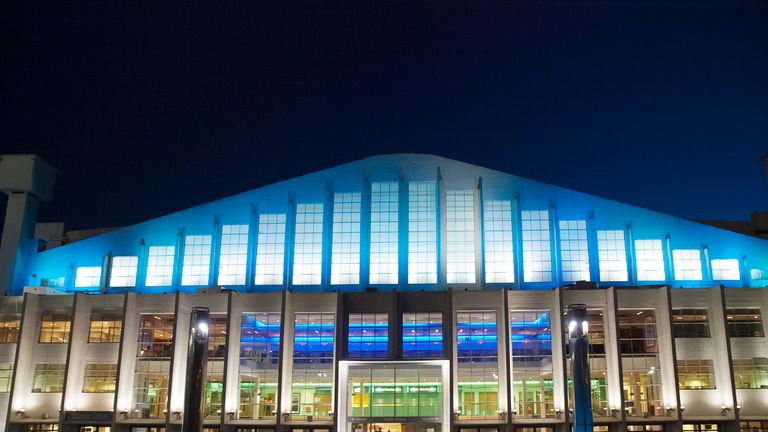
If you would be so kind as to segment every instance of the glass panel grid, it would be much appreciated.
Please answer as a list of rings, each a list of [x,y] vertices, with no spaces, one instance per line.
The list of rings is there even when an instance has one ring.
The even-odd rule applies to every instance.
[[[41,316],[40,331],[38,342],[47,344],[50,343],[67,343],[69,340],[71,321],[71,316],[67,314],[44,314]]]
[[[146,280],[146,286],[152,287],[161,286],[171,286],[173,274],[175,254],[175,246],[149,246]]]
[[[618,314],[620,349],[623,372],[623,389],[625,396],[625,407],[626,415],[632,417],[659,416],[664,414],[664,408],[662,396],[662,379],[660,371],[659,351],[654,311],[645,309],[621,309]]]
[[[764,332],[762,322],[761,310],[758,308],[727,308],[726,313],[728,332],[730,337],[764,337]]]
[[[10,392],[12,380],[14,362],[0,362],[0,393],[6,393]]]
[[[110,287],[134,287],[136,284],[136,279],[138,264],[138,256],[116,256],[112,258],[112,264],[110,272]]]
[[[626,256],[626,248],[623,230],[597,230],[598,244],[598,249],[600,276],[600,280],[604,282],[624,282],[628,281],[628,276]]]
[[[673,256],[674,276],[676,281],[699,281],[703,279],[702,274],[702,265],[700,255],[700,250],[696,249],[675,249],[673,252]]]
[[[245,419],[261,419],[274,417],[276,413],[276,403],[278,395],[278,374],[281,324],[279,312],[242,313],[239,373],[240,403],[238,418]]]
[[[348,354],[349,358],[386,358],[388,354],[388,313],[353,313],[349,314],[348,335]]]
[[[584,220],[561,220],[559,223],[562,272],[563,281],[569,282],[578,281],[590,281],[590,271],[586,221]]]
[[[118,314],[111,314],[93,313],[90,318],[89,336],[88,343],[119,343],[120,341],[122,330],[122,316]]]
[[[550,282],[552,279],[552,266],[549,215],[548,210],[541,210],[531,211],[525,210],[521,212],[522,222],[523,254],[523,258],[524,282]]]
[[[450,190],[446,192],[447,216],[447,240],[446,275],[448,283],[475,283],[476,279],[475,250],[475,227],[474,192],[470,190],[466,191],[454,191]]]
[[[83,393],[111,393],[115,391],[116,386],[117,364],[113,363],[87,363],[84,370]]]
[[[443,339],[442,316],[441,312],[422,312],[418,313],[403,313],[402,348],[402,353],[404,358],[441,358],[443,355]]]
[[[607,388],[607,365],[605,345],[605,328],[602,309],[588,309],[587,314],[587,320],[589,332],[589,340],[588,349],[589,355],[588,362],[590,370],[590,388],[593,417],[611,416]],[[566,366],[568,381],[568,401],[570,409],[574,409],[574,400],[569,338],[568,331],[564,329],[563,339],[566,344],[566,351],[567,357]]]
[[[333,216],[332,243],[331,272],[331,285],[354,285],[359,284],[360,274],[360,231],[361,193],[356,193],[334,193]]]
[[[34,366],[32,393],[59,393],[63,392],[63,386],[65,370],[65,365],[61,363],[39,363]]]
[[[259,219],[255,276],[255,285],[283,285],[284,271],[285,238],[286,218],[286,214],[260,214]]]
[[[673,334],[675,338],[706,338],[710,337],[710,332],[708,322],[708,309],[673,309]]]
[[[662,241],[657,239],[650,240],[635,240],[635,255],[637,270],[638,281],[666,281],[666,275],[662,245]]]
[[[16,343],[18,342],[20,327],[20,315],[14,314],[7,315],[0,315],[0,343]]]
[[[714,369],[712,360],[677,360],[679,390],[704,389],[716,389],[716,384],[714,374]]]
[[[485,282],[490,283],[514,283],[514,260],[511,201],[485,201],[483,210],[484,226]]]
[[[130,414],[132,418],[143,419],[164,419],[168,398],[168,379],[170,367],[170,361],[150,358],[138,358],[136,361],[132,399],[132,409]]]
[[[759,358],[733,359],[734,386],[738,389],[768,389],[768,358],[763,357]]]
[[[334,376],[334,339],[335,317],[333,313],[296,313],[295,321],[292,382],[291,387],[292,394],[291,415],[298,419],[303,419],[310,415],[315,419],[330,419],[329,411],[332,411],[332,404],[331,393]]]
[[[426,181],[422,182],[409,182],[408,235],[408,284],[433,284],[437,282],[437,236],[436,186],[434,181]]]
[[[712,259],[711,263],[713,275],[713,279],[719,281],[737,281],[741,279],[740,274],[740,265],[738,259]]]
[[[399,231],[399,184],[395,182],[380,182],[371,184],[371,227],[370,250],[370,273],[369,280],[371,284],[397,284],[399,271],[398,254],[399,243],[398,239]]]
[[[473,311],[471,312],[458,312],[456,316],[456,336],[457,368],[459,399],[459,418],[484,419],[497,418],[499,382],[498,373],[498,349],[496,313],[487,311]]]
[[[201,286],[208,285],[209,281],[211,250],[211,235],[195,235],[186,237],[182,270],[182,286]]]
[[[220,256],[219,260],[218,281],[218,285],[245,285],[246,276],[248,248],[249,225],[223,225],[222,227]]]
[[[85,266],[76,268],[75,288],[87,288],[100,287],[101,273],[102,268],[99,266]]]
[[[322,203],[315,204],[296,204],[296,216],[293,273],[292,285],[317,285],[321,284],[322,264],[323,207]]]
[[[511,361],[513,408],[516,418],[555,418],[552,349],[551,318],[549,310],[511,310],[510,316]]]

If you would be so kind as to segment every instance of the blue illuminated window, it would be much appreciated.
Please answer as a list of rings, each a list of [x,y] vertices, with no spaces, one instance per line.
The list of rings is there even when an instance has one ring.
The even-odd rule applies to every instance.
[[[674,276],[676,281],[699,281],[703,279],[701,257],[700,255],[701,251],[697,249],[677,249],[672,251],[673,255]]]
[[[284,267],[286,214],[260,214],[259,219],[255,274],[254,285],[280,285],[283,283]]]
[[[249,229],[248,225],[224,225],[222,228],[220,257],[218,280],[218,285],[244,285],[246,276],[248,245],[248,235]]]
[[[138,256],[113,256],[110,274],[110,287],[132,287],[136,285],[136,280],[138,261]]]
[[[550,282],[552,279],[552,264],[550,234],[549,213],[546,209],[536,211],[522,211],[523,262],[524,282]]]
[[[277,384],[278,380],[280,338],[280,313],[274,312],[242,313],[239,371],[240,405],[238,419],[253,419],[274,418],[278,393]]]
[[[433,181],[409,182],[408,234],[408,284],[433,284],[437,282],[437,236],[436,187]]]
[[[297,313],[295,317],[293,359],[293,365],[291,381],[291,393],[301,395],[298,399],[292,401],[291,412],[295,417],[304,418],[311,415],[315,419],[329,419],[332,408],[331,394],[334,380],[334,368],[333,364],[334,354],[334,313]]]
[[[554,396],[551,325],[551,316],[549,310],[512,310],[510,314],[510,331],[512,358],[512,389],[514,410],[523,418],[537,418],[554,417]]]
[[[733,281],[737,281],[741,279],[740,275],[739,260],[737,259],[712,259],[711,261],[713,276],[713,280],[724,281],[728,280]]]
[[[559,222],[562,271],[563,281],[569,282],[578,281],[590,281],[590,276],[589,256],[587,234],[586,221],[582,220],[562,220]]]
[[[447,216],[447,240],[446,275],[448,283],[475,283],[476,277],[475,252],[475,228],[474,205],[474,191],[454,191],[450,190],[446,192]]]
[[[514,263],[511,201],[485,201],[483,212],[484,218],[484,226],[485,282],[490,283],[514,283]]]
[[[317,285],[321,284],[322,264],[323,207],[322,203],[315,204],[297,204],[296,209],[295,239],[294,248],[293,285]]]
[[[597,230],[598,244],[598,251],[600,276],[600,280],[604,282],[626,282],[628,279],[628,274],[626,256],[626,249],[624,237],[624,232],[621,230]]]
[[[399,184],[395,182],[380,182],[371,184],[371,227],[370,250],[370,284],[397,284],[399,269],[398,257],[399,213]]]
[[[456,319],[457,384],[459,393],[459,417],[478,418],[483,419],[498,418],[497,412],[500,408],[498,404],[499,378],[497,326],[496,312],[488,311],[474,311],[470,312],[457,312]],[[475,398],[478,393],[493,394],[497,397]]]
[[[186,237],[182,270],[182,279],[181,284],[184,286],[199,286],[208,285],[209,281],[211,250],[211,235],[192,235]]]
[[[348,337],[348,352],[349,358],[386,358],[388,353],[388,314],[384,313],[355,313],[349,314]]]
[[[87,288],[100,287],[101,273],[102,268],[99,266],[86,266],[84,267],[78,267],[76,271],[75,286],[77,288]]]
[[[331,285],[354,285],[359,283],[360,267],[360,215],[361,193],[338,193],[334,195],[333,210],[331,275]]]
[[[638,281],[662,281],[666,280],[666,273],[663,254],[662,241],[658,240],[635,240],[635,252]]]
[[[172,282],[175,253],[175,246],[150,246],[148,254],[148,259],[145,284],[149,287],[166,286],[170,286]]]
[[[402,342],[402,353],[404,358],[439,358],[443,356],[443,339],[442,316],[440,312],[423,313],[403,313]]]

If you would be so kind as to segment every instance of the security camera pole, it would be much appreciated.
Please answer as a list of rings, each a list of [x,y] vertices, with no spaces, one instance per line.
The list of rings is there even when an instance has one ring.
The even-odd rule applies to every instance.
[[[201,307],[192,309],[190,322],[191,328],[187,358],[186,381],[186,390],[183,415],[182,432],[202,432],[203,426],[203,393],[206,376],[208,349],[210,316],[209,309]]]
[[[590,387],[590,373],[588,359],[588,329],[586,304],[574,304],[568,306],[568,319],[569,349],[571,356],[571,364],[574,398],[574,432],[593,432],[593,422]]]

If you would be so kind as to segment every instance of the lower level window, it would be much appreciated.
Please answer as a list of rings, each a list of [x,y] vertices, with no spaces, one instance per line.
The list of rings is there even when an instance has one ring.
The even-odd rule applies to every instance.
[[[683,424],[682,429],[683,432],[698,432],[715,431],[719,430],[717,424]]]
[[[33,379],[33,384],[32,393],[59,393],[63,391],[64,372],[65,366],[64,364],[56,363],[40,363],[35,365],[35,369]]]
[[[11,383],[13,372],[13,362],[2,362],[0,365],[0,393],[6,393],[10,391]]]
[[[768,432],[768,421],[741,421],[740,424],[740,432]]]
[[[58,431],[58,424],[54,423],[45,423],[43,424],[31,424],[27,425],[26,432],[54,432]]]
[[[109,393],[115,391],[116,381],[117,365],[110,363],[93,363],[85,365],[83,388],[83,393]]]

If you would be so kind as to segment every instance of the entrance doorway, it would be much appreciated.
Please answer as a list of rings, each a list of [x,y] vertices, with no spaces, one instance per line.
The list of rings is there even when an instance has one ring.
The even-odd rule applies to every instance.
[[[405,423],[373,422],[375,423],[352,423],[352,432],[440,432],[440,423],[411,422]]]

